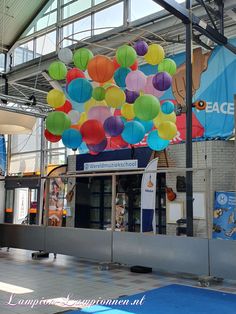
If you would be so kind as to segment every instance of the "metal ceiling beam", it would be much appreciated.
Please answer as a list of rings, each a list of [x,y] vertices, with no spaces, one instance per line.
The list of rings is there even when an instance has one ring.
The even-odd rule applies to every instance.
[[[219,45],[223,45],[228,49],[234,53],[236,54],[236,47],[228,43],[228,39],[204,21],[182,6],[174,0],[152,0],[156,3],[160,5],[164,8],[169,12],[179,18],[185,24],[193,23],[192,24],[194,29],[195,29]]]

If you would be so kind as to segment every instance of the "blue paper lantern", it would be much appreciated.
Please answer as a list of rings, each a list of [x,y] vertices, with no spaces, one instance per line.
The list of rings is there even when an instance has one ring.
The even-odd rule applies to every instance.
[[[153,122],[152,120],[146,121],[142,120],[138,118],[135,118],[134,121],[137,121],[143,125],[145,129],[145,133],[147,133],[152,130],[153,126]]]
[[[140,123],[136,121],[128,121],[130,122],[126,122],[124,128],[123,132],[121,133],[121,137],[122,137],[124,141],[130,144],[134,144],[138,143],[144,138],[145,134],[145,130],[144,126]]]
[[[117,69],[114,74],[114,79],[117,85],[120,87],[124,88],[126,86],[126,82],[125,81],[126,77],[131,70],[129,68],[121,67]]]
[[[74,101],[78,103],[82,103],[87,101],[92,97],[92,93],[93,89],[92,84],[86,79],[82,78],[78,78],[71,81],[67,88],[67,91],[70,98]]]
[[[169,101],[166,101],[162,103],[161,107],[161,111],[166,114],[169,114],[173,112],[174,110],[174,106],[173,102]]]
[[[69,129],[65,131],[64,131],[62,135],[62,141],[64,145],[68,148],[72,149],[76,149],[81,145],[82,141],[82,136],[80,132],[78,130],[74,129]]]
[[[150,132],[147,138],[147,143],[149,147],[153,150],[157,151],[161,151],[168,147],[170,141],[169,140],[165,140],[159,137],[157,130],[153,130],[155,131]]]

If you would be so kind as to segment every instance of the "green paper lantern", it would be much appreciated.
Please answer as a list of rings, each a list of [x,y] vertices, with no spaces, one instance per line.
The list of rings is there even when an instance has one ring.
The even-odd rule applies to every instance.
[[[142,120],[147,121],[152,120],[159,114],[160,110],[160,104],[159,100],[155,97],[151,95],[143,94],[145,95],[140,96],[135,100],[134,105],[134,112],[136,117]]]
[[[165,72],[169,73],[172,77],[176,72],[177,67],[175,62],[171,59],[167,58],[163,60],[158,66],[158,72]]]
[[[97,87],[93,89],[92,96],[95,100],[100,101],[104,100],[105,96],[105,92],[106,92],[104,88],[102,87]]]
[[[85,71],[87,68],[88,62],[92,59],[94,55],[93,54],[89,49],[85,48],[79,48],[79,49],[75,51],[73,58],[74,63],[76,67],[83,71]]]
[[[123,67],[127,67],[125,68],[132,66],[137,58],[137,56],[136,52],[132,47],[127,45],[122,45],[124,46],[119,47],[116,52],[116,57],[117,63]]]
[[[66,78],[67,70],[67,69],[64,63],[60,61],[55,61],[51,63],[48,70],[49,74],[50,77],[55,80],[62,80]]]
[[[48,114],[48,116],[46,119],[46,129],[51,133],[54,135],[62,135],[62,134],[65,130],[69,129],[71,125],[71,120],[64,112],[56,111]]]

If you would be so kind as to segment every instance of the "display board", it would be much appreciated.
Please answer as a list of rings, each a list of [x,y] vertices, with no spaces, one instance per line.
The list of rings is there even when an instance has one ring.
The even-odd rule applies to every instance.
[[[168,202],[167,205],[167,209],[166,213],[167,217],[167,223],[176,223],[177,220],[183,218],[183,202],[181,201],[176,201],[172,202]]]
[[[203,192],[196,192],[194,193],[193,194],[193,218],[196,219],[205,219],[206,217],[206,206],[205,193]]]

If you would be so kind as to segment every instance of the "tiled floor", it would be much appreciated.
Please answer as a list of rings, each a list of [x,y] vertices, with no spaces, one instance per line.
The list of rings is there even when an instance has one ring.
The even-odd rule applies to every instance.
[[[7,314],[11,314],[16,313],[20,314],[41,313],[56,313],[68,310],[62,306],[69,295],[69,300],[83,300],[117,298],[122,295],[129,295],[175,283],[197,286],[197,278],[183,277],[160,273],[143,274],[131,273],[127,267],[115,267],[109,270],[99,270],[97,262],[90,262],[76,259],[71,257],[59,255],[54,259],[52,253],[48,259],[36,260],[32,260],[30,251],[11,249],[8,253],[4,247],[0,252],[0,282],[18,286],[33,290],[33,292],[24,294],[15,294],[10,301],[11,293],[2,291],[1,283],[0,284],[0,313]],[[236,293],[236,282],[232,281],[224,281],[223,283],[210,285],[212,289]],[[56,298],[65,298],[65,300],[60,300],[60,306],[50,305],[36,305],[32,308],[29,304],[25,304],[47,299],[54,299]],[[17,304],[14,306],[6,303]]]

